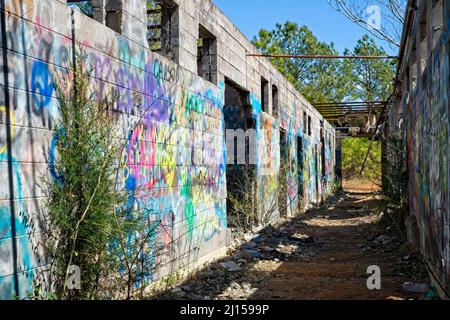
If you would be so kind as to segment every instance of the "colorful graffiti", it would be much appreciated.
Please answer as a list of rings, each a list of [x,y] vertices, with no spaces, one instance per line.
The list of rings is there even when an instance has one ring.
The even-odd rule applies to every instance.
[[[285,106],[280,114],[280,128],[286,131],[290,157],[289,162],[289,169],[287,180],[290,184],[288,189],[289,193],[288,200],[291,208],[291,212],[295,212],[299,204],[298,202],[302,201],[301,206],[303,209],[312,203],[317,203],[332,193],[332,185],[334,182],[334,155],[331,151],[334,146],[331,141],[334,137],[334,130],[330,127],[324,129],[321,125],[321,119],[315,115],[310,118],[313,119],[311,137],[303,127],[303,112],[309,109],[302,103],[301,107],[294,103],[289,107]],[[321,131],[325,131],[330,134],[328,144],[325,140],[325,147],[328,151],[325,155],[325,164],[320,153],[323,143],[320,137]],[[301,155],[303,159],[297,159],[300,155],[298,150],[302,150]],[[325,174],[323,173],[322,166],[326,166]],[[302,169],[299,165],[300,161],[303,162]],[[298,146],[299,142],[303,145]]]
[[[20,170],[20,166],[16,159],[10,157],[5,153],[0,153],[0,163],[1,171],[6,172],[12,171],[13,179],[13,189],[15,200],[13,202],[9,201],[0,201],[0,287],[0,299],[10,299],[13,295],[24,296],[33,291],[33,274],[35,267],[35,260],[31,242],[28,237],[31,231],[23,196]],[[6,168],[10,165],[10,169]],[[13,210],[10,206],[14,206]]]
[[[312,203],[317,203],[331,194],[334,181],[334,151],[334,143],[330,140],[334,139],[334,131],[331,127],[321,128],[321,120],[318,116],[311,117],[315,120],[312,129],[313,135],[310,136],[304,133],[302,116],[304,108],[297,107],[294,102],[290,107],[282,105],[277,119],[261,111],[261,102],[257,95],[250,93],[251,112],[238,102],[237,95],[229,86],[227,100],[224,110],[226,129],[247,130],[250,116],[256,130],[256,141],[258,189],[260,199],[264,199],[260,205],[259,209],[263,215],[274,202],[271,196],[279,178],[287,181],[287,194],[285,198],[281,197],[277,200],[282,214],[293,215],[297,213],[299,208],[303,209]],[[233,190],[242,174],[238,165],[229,165],[227,171],[227,181],[229,190]],[[322,143],[319,133],[323,130],[327,132],[327,139]],[[279,177],[282,162],[283,164],[283,174],[287,177]],[[326,148],[323,157],[320,152],[322,145]],[[297,150],[303,150],[300,155]],[[281,139],[281,132],[283,132],[283,139]],[[303,159],[298,159],[299,155]]]
[[[288,201],[294,206],[299,191],[296,169],[296,137],[304,137],[304,186],[308,196],[305,202],[311,202],[320,193],[330,192],[325,188],[317,188],[313,181],[321,172],[319,159],[313,155],[320,141],[318,135],[318,119],[312,137],[303,135],[300,107],[281,107],[279,120],[262,112],[260,99],[256,94],[250,93],[251,114],[244,120],[241,106],[224,106],[226,85],[223,81],[215,85],[118,34],[101,29],[105,36],[98,40],[95,33],[82,32],[75,46],[87,54],[88,69],[92,76],[92,91],[99,102],[107,97],[125,142],[117,188],[128,192],[127,208],[135,212],[144,212],[150,228],[157,226],[149,239],[143,260],[156,268],[151,272],[141,272],[135,286],[154,280],[161,275],[159,271],[178,264],[177,259],[191,262],[197,260],[200,250],[216,250],[227,229],[227,175],[225,129],[254,125],[258,141],[263,141],[256,149],[257,168],[259,176],[266,174],[275,178],[280,169],[280,127],[287,132],[290,163]],[[42,252],[35,251],[35,243],[39,242],[39,231],[30,226],[36,218],[43,196],[37,185],[38,174],[43,173],[64,184],[57,171],[58,153],[56,149],[57,142],[52,130],[58,116],[57,83],[63,90],[72,83],[67,67],[71,62],[75,48],[69,8],[58,2],[47,0],[29,0],[0,9],[13,11],[7,22],[6,37],[1,37],[10,63],[5,77],[10,80],[3,97],[12,101],[0,101],[0,105],[14,105],[6,118],[7,107],[0,107],[1,122],[0,139],[0,176],[6,181],[13,178],[15,191],[8,190],[9,183],[0,183],[0,259],[8,259],[0,263],[0,298],[12,298],[14,280],[20,288],[18,294],[22,297],[30,290],[39,269],[45,267],[45,259],[41,259]],[[14,242],[20,252],[15,259],[20,270],[12,270],[10,250]],[[261,200],[268,190],[258,178]],[[10,131],[11,145],[6,144],[5,129]],[[87,17],[81,16],[76,18],[81,25]],[[139,11],[135,0],[130,9]],[[16,237],[10,230],[15,225]],[[20,18],[27,11],[27,20]],[[62,76],[63,81],[58,82],[56,76]],[[333,173],[327,168],[330,180]],[[15,204],[16,211],[9,206]]]
[[[149,243],[148,262],[164,269],[164,263],[173,263],[176,256],[192,255],[191,260],[195,260],[198,250],[219,232],[227,228],[226,205],[224,129],[222,108],[224,85],[215,86],[141,48],[137,48],[121,37],[117,37],[118,42],[114,42],[115,52],[103,53],[92,49],[88,42],[84,43],[93,78],[93,90],[98,101],[109,95],[115,97],[113,108],[122,127],[123,134],[128,140],[122,159],[123,164],[118,187],[127,191],[129,195],[127,205],[134,210],[145,210],[150,226],[159,225]],[[35,24],[27,24],[16,18],[12,19],[17,29],[11,31],[14,47],[21,55],[11,54],[11,66],[26,66],[22,69],[13,69],[22,73],[19,77],[14,76],[13,99],[21,92],[28,92],[11,112],[8,127],[13,132],[18,126],[29,126],[26,122],[28,115],[27,100],[34,114],[40,118],[58,118],[53,77],[61,67],[66,67],[72,51],[71,41],[44,27],[46,18],[38,17]],[[1,193],[5,198],[0,210],[1,256],[10,259],[10,244],[15,241],[20,252],[17,259],[20,270],[33,270],[38,266],[29,250],[33,231],[27,229],[21,218],[15,218],[14,225],[17,233],[30,235],[11,239],[11,212],[6,191],[7,184],[2,184]],[[5,154],[7,148],[2,134],[0,163],[5,169],[11,162],[14,169],[14,179],[17,189],[12,198],[19,203],[18,213],[26,211],[21,200],[36,197],[31,188],[22,189],[22,175],[31,180],[28,172],[19,174],[24,161],[33,161],[31,147],[25,138],[12,144],[13,152],[26,151],[19,159],[12,161]],[[37,148],[46,149],[47,169],[50,175],[63,183],[56,170],[57,155],[55,135],[48,131],[50,122],[35,121],[36,129],[31,129]],[[1,263],[0,278],[1,298],[11,298],[15,291],[11,287],[16,279],[21,289],[19,295],[24,297],[31,286],[34,275],[25,281],[23,277],[13,275],[18,270],[11,270],[12,262],[8,260]],[[155,274],[141,274],[137,284],[152,280]],[[22,45],[14,34],[18,29],[24,37],[26,46]],[[0,111],[4,124],[6,108],[2,107]],[[44,6],[40,4],[35,11],[40,12]],[[3,169],[2,179],[8,177]],[[26,77],[26,70],[30,71],[30,78]]]
[[[440,37],[436,39],[434,33],[428,33],[429,43],[435,43],[434,48],[429,54],[425,70],[418,78],[415,89],[407,88],[402,88],[402,96],[395,102],[403,109],[403,127],[394,122],[399,120],[396,107],[391,109],[390,116],[392,120],[389,125],[389,138],[395,141],[402,141],[398,138],[402,136],[406,163],[404,170],[408,170],[408,186],[403,187],[402,180],[396,181],[398,190],[408,190],[410,217],[411,235],[418,233],[418,239],[411,237],[412,242],[416,242],[434,275],[442,286],[448,290],[450,286],[450,223],[450,200],[448,191],[450,186],[449,147],[450,130],[449,125],[449,100],[450,50],[448,44],[450,33],[449,24],[444,22],[444,28]],[[411,54],[403,58],[405,65],[411,68],[416,64],[416,57]],[[444,1],[444,21],[449,22],[450,5]],[[391,171],[396,164],[393,160],[387,168],[388,172],[393,175],[398,173]],[[410,76],[399,74],[406,79]],[[394,155],[399,153],[396,149]],[[415,14],[421,14],[418,10]]]
[[[53,78],[48,67],[48,64],[40,61],[38,61],[33,64],[31,80],[31,90],[33,94],[33,99],[34,105],[37,111],[39,111],[50,104],[51,98],[53,94],[54,88]]]

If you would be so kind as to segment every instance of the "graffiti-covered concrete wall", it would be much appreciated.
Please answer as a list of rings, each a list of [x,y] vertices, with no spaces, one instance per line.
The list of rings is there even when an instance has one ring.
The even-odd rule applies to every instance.
[[[449,137],[450,52],[449,39],[450,33],[450,5],[448,1],[436,0],[409,1],[407,21],[403,36],[399,70],[397,77],[397,98],[391,111],[389,125],[389,137],[405,148],[408,187],[405,191],[400,181],[395,189],[404,190],[404,196],[408,197],[410,215],[407,220],[408,233],[411,241],[419,247],[434,274],[437,288],[448,290],[450,283],[450,202]]]
[[[246,53],[256,53],[256,49],[210,1],[188,0],[171,2],[169,14],[174,30],[170,35],[171,55],[161,49],[151,51],[147,37],[147,0],[92,1],[95,11],[91,17],[60,0],[0,0],[1,23],[0,30],[2,75],[0,87],[0,298],[24,297],[37,285],[50,285],[46,276],[48,265],[42,247],[41,227],[45,220],[44,194],[39,186],[41,177],[51,175],[58,179],[54,164],[58,159],[52,132],[55,121],[59,117],[54,78],[65,69],[78,49],[87,53],[95,95],[99,100],[106,96],[115,96],[113,109],[127,144],[123,156],[119,187],[130,192],[129,205],[138,208],[145,208],[161,227],[149,244],[152,263],[158,266],[154,273],[143,275],[142,283],[148,283],[225,247],[230,239],[227,215],[227,178],[233,175],[228,171],[225,135],[226,128],[243,128],[238,123],[251,121],[257,137],[256,167],[259,177],[263,174],[277,177],[283,157],[289,165],[290,182],[288,196],[280,201],[286,204],[286,214],[292,214],[322,200],[331,193],[334,181],[334,130],[320,115],[266,59],[246,57]],[[212,44],[204,53],[206,58],[199,58],[199,37],[203,37],[203,45]],[[228,89],[243,93],[246,98],[237,100],[225,94]],[[263,196],[267,186],[256,177],[256,191]],[[267,79],[268,91],[262,90],[262,78]],[[254,210],[259,211],[264,204],[259,203]]]

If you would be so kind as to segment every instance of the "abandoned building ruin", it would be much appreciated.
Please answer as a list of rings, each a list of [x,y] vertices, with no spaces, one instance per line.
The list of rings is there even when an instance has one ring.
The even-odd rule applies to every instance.
[[[247,174],[250,178],[252,211],[261,223],[267,211],[276,203],[272,219],[293,216],[323,202],[340,184],[341,143],[335,127],[352,121],[352,115],[343,115],[330,122],[287,81],[266,58],[247,56],[259,51],[210,0],[95,0],[85,1],[63,0],[0,0],[2,67],[0,104],[0,299],[24,298],[37,284],[45,290],[51,287],[48,262],[42,248],[42,223],[45,219],[44,195],[38,184],[40,176],[54,176],[58,156],[52,131],[58,115],[58,102],[54,78],[60,69],[64,71],[78,49],[87,53],[95,96],[100,100],[115,92],[113,110],[127,143],[118,187],[131,193],[129,203],[136,208],[145,208],[160,227],[148,245],[154,272],[141,274],[138,285],[151,283],[174,271],[224,255],[231,239],[229,198]],[[383,150],[383,189],[410,210],[406,222],[410,242],[420,248],[441,288],[448,291],[450,266],[449,111],[448,107],[450,70],[449,36],[450,4],[442,0],[409,0],[394,93],[382,126]],[[371,136],[377,131],[376,118],[370,113],[360,115],[366,123],[354,133]],[[256,158],[251,164],[236,161],[239,145]],[[273,184],[287,183],[287,190],[275,198],[270,193]],[[244,132],[244,140],[234,136],[228,137],[227,132]],[[87,3],[84,9],[73,5],[81,2]]]
[[[24,297],[39,282],[43,288],[49,285],[46,275],[47,265],[42,254],[39,221],[43,216],[42,193],[36,182],[42,174],[52,174],[57,157],[52,138],[52,128],[58,109],[53,76],[58,69],[66,67],[75,50],[86,51],[93,69],[95,92],[100,98],[115,89],[118,94],[114,106],[125,138],[129,139],[124,156],[127,164],[122,170],[119,187],[133,192],[132,205],[149,209],[161,228],[149,245],[152,262],[158,266],[153,274],[143,274],[142,284],[156,280],[178,268],[219,255],[230,241],[230,232],[227,221],[227,195],[241,176],[239,165],[227,164],[225,129],[254,129],[258,141],[264,139],[265,144],[257,143],[257,161],[253,165],[255,198],[255,213],[263,211],[265,190],[268,179],[261,179],[260,170],[270,171],[274,180],[282,162],[288,164],[289,190],[276,201],[280,202],[279,215],[289,216],[320,202],[331,194],[334,181],[335,151],[335,130],[266,59],[246,57],[247,53],[257,53],[256,49],[210,0],[165,0],[156,2],[143,0],[92,0],[90,10],[78,10],[66,3],[79,1],[35,0],[1,0],[2,23],[1,27],[4,76],[0,82],[3,88],[0,98],[1,129],[0,240],[0,298]],[[142,115],[143,121],[135,131],[129,131]]]
[[[450,286],[450,201],[449,139],[450,47],[449,43],[450,29],[450,2],[441,0],[409,0],[399,55],[394,97],[385,128],[385,160],[389,165],[385,167],[387,177],[391,177],[390,181],[384,181],[385,188],[409,209],[409,215],[406,222],[409,241],[418,248],[426,261],[436,287],[444,297]]]

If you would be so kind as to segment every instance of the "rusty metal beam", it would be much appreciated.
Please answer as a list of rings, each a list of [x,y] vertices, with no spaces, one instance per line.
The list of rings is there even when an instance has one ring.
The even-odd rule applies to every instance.
[[[356,110],[378,110],[384,108],[381,106],[374,106],[370,107],[364,106],[354,106],[340,107],[336,107],[328,106],[326,107],[320,107],[315,109],[319,111],[319,112],[326,111],[337,111],[335,112],[343,111],[341,112]]]
[[[353,129],[361,129],[361,127],[335,127],[334,129],[339,131]]]
[[[383,101],[357,101],[353,102],[330,102],[314,103],[310,103],[315,106],[330,105],[348,105],[359,104],[372,105],[376,105],[378,104],[383,105],[387,102]]]
[[[371,55],[361,56],[336,55],[296,55],[280,54],[274,55],[276,54],[250,54],[250,53],[246,55],[249,57],[258,57],[275,58],[290,59],[294,58],[299,59],[366,59],[370,60],[381,59],[398,59],[398,57],[396,56],[375,56]]]
[[[376,109],[382,109],[383,107],[382,105],[372,106],[357,105],[354,105],[350,106],[338,106],[340,107],[332,106],[316,107],[316,110],[321,111],[336,111],[343,110],[343,111],[363,109],[365,110]]]
[[[369,115],[371,112],[372,111],[366,110],[350,110],[352,111],[338,112],[329,112],[321,113],[324,117],[336,115]],[[371,115],[376,116],[378,117],[379,113],[381,113],[382,110],[380,108],[379,110],[374,110],[376,111],[371,113],[373,114]]]
[[[378,108],[374,108],[370,109],[362,107],[353,107],[355,108],[343,109],[332,109],[334,108],[326,109],[317,109],[320,113],[324,114],[331,113],[339,113],[358,112],[364,111],[366,112],[370,112],[371,110],[378,111],[382,110],[382,107]]]

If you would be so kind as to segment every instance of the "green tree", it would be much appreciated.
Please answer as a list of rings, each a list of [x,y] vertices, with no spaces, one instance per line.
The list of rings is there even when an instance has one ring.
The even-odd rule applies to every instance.
[[[147,275],[153,273],[157,267],[152,261],[152,249],[150,244],[155,237],[160,225],[160,221],[151,221],[151,212],[129,204],[130,197],[134,197],[133,193],[121,189],[118,182],[123,162],[123,154],[128,140],[123,138],[111,110],[115,96],[105,97],[99,102],[96,96],[86,53],[78,50],[76,63],[69,66],[69,72],[59,72],[54,75],[59,101],[59,118],[55,124],[52,148],[55,153],[49,167],[51,176],[46,175],[42,177],[42,188],[47,200],[45,204],[49,217],[42,226],[45,235],[44,248],[52,266],[51,271],[54,293],[58,299],[92,299],[118,297],[131,299],[135,292],[142,293],[145,288]],[[80,287],[69,287],[73,274],[74,266],[80,269]],[[142,116],[132,129],[137,127],[144,116]],[[137,284],[141,286],[134,292]]]
[[[318,102],[341,101],[345,98],[349,83],[346,70],[341,68],[343,67],[342,61],[335,59],[290,59],[270,58],[273,64],[300,92],[306,98],[312,102]],[[284,24],[277,23],[274,30],[270,31],[264,29],[260,30],[258,36],[254,37],[253,43],[262,53],[269,54],[287,54],[294,55],[311,54],[334,55],[338,54],[333,43],[329,44],[319,41],[307,26],[300,26],[297,24],[289,21]]]
[[[117,146],[120,138],[116,135],[118,131],[108,111],[110,103],[106,100],[97,103],[85,61],[85,55],[79,54],[76,63],[67,74],[58,74],[56,77],[60,116],[54,128],[54,146],[57,153],[54,163],[50,164],[51,177],[44,177],[44,192],[47,196],[46,204],[49,220],[46,224],[46,234],[48,238],[44,244],[53,266],[52,271],[57,297],[61,299],[91,299],[96,297],[101,279],[108,273],[109,257],[107,247],[115,237],[117,226],[115,216],[116,207],[121,205],[125,200],[121,194],[116,192]],[[72,289],[68,285],[72,267],[79,267],[81,288]]]
[[[393,89],[393,85],[395,70],[395,60],[369,59],[350,59],[343,62],[344,66],[343,68],[350,71],[347,78],[352,83],[346,88],[350,90],[346,94],[354,101],[384,101],[388,99]],[[381,46],[377,46],[374,40],[365,34],[357,43],[353,51],[346,49],[344,53],[346,55],[365,56],[369,55],[378,56],[387,56],[386,52]]]
[[[349,100],[370,102],[375,101],[386,101],[392,92],[395,69],[395,61],[378,59],[374,60],[366,59],[348,59],[343,62],[344,66],[349,72],[349,79],[351,83],[348,87],[347,95]],[[353,178],[357,176],[361,179],[370,181],[379,184],[381,177],[381,146],[380,142],[375,141],[369,154],[365,169],[362,176],[359,176],[362,165],[368,151],[370,143],[369,139],[365,138],[359,139],[345,139],[343,143],[343,169],[344,177]],[[377,46],[374,40],[366,35],[359,40],[352,51],[346,49],[344,53],[346,55],[364,56],[368,55],[381,56],[385,56],[386,52],[381,46]]]
[[[347,138],[342,140],[343,156],[342,163],[343,175],[344,179],[352,179],[357,177],[362,180],[369,181],[379,185],[381,182],[381,144],[379,141],[375,141],[366,164],[366,168],[361,177],[360,172],[361,168],[370,143],[369,138]]]

